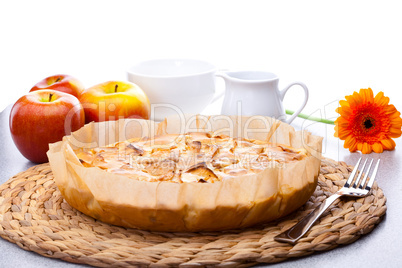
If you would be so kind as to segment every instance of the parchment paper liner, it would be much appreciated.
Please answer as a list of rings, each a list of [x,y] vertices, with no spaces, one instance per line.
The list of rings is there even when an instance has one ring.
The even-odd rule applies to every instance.
[[[293,127],[272,118],[259,116],[247,117],[186,115],[185,117],[173,116],[160,123],[146,120],[132,119],[87,124],[79,130],[66,137],[60,142],[51,144],[48,153],[49,160],[57,185],[63,196],[70,205],[83,213],[110,224],[155,231],[214,231],[246,227],[259,223],[273,220],[286,215],[295,210],[306,202],[316,188],[320,165],[322,137],[315,136],[306,131],[295,131]],[[216,183],[190,183],[152,182],[137,181],[121,175],[109,173],[98,168],[87,168],[82,166],[71,148],[97,147],[132,138],[176,133],[213,131],[235,137],[264,140],[287,145],[297,148],[304,148],[310,153],[307,158],[296,162],[272,166],[257,174],[236,177]]]

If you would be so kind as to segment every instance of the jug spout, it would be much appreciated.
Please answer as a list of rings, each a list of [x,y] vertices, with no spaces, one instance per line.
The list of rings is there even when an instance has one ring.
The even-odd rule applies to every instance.
[[[221,77],[222,78],[226,81],[229,77],[227,73],[228,71],[227,71],[222,70],[218,71],[214,74],[218,77]]]

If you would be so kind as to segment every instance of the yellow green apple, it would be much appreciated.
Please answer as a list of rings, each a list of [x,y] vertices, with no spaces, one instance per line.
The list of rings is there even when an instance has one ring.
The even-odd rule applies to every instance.
[[[149,119],[150,115],[150,103],[147,96],[141,88],[134,83],[123,81],[106,81],[108,82],[101,83],[84,90],[79,99],[84,108],[86,123],[93,121],[97,122],[117,120],[123,118],[134,118]]]

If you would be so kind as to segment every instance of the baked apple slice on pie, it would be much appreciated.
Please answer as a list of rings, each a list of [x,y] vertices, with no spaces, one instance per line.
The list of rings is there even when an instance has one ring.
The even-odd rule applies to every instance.
[[[291,162],[302,160],[307,154],[305,149],[297,149],[284,145],[275,145],[271,143],[241,138],[231,138],[225,135],[215,135],[211,133],[187,133],[183,135],[163,135],[152,138],[142,138],[132,139],[103,147],[88,149],[79,149],[75,151],[78,158],[85,167],[98,167],[109,172],[123,175],[136,180],[153,182],[158,181],[163,181],[181,183],[195,182],[202,183],[213,183],[229,179],[236,176],[257,173],[274,165],[284,165]]]

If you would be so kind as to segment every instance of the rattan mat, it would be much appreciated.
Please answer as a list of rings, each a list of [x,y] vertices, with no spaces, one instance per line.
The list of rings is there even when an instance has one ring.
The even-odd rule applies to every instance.
[[[169,267],[173,266],[188,267],[246,267],[263,263],[273,263],[311,254],[315,252],[333,249],[339,245],[352,243],[362,235],[370,232],[381,220],[386,211],[386,198],[375,182],[370,196],[358,199],[341,199],[332,206],[310,230],[307,234],[294,245],[273,241],[274,236],[290,227],[343,185],[352,168],[344,163],[323,158],[317,189],[308,202],[296,212],[280,220],[248,229],[210,233],[167,233],[151,232],[108,225],[87,216],[69,206],[63,198],[55,185],[49,164],[38,165],[16,175],[0,186],[0,236],[24,249],[35,252],[47,257],[60,259],[70,262],[79,263],[102,267],[125,267],[129,266],[148,267]]]

